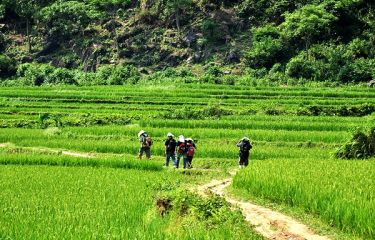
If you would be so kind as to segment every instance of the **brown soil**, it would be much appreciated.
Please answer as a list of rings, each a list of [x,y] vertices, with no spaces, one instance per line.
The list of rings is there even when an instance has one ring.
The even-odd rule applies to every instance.
[[[221,180],[213,180],[209,183],[198,187],[198,193],[201,195],[207,195],[208,191],[223,197],[233,206],[237,206],[242,212],[247,222],[251,224],[257,232],[268,239],[281,240],[328,240],[328,237],[318,235],[312,232],[307,226],[288,216],[264,207],[256,205],[252,203],[238,200],[230,196],[225,193],[224,189],[232,183],[232,178]]]

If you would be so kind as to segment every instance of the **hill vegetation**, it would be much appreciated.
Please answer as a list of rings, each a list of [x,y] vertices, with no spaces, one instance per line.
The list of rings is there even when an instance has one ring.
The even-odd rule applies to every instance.
[[[182,78],[186,82],[201,82],[221,84],[249,84],[252,80],[262,79],[269,83],[301,83],[313,81],[321,81],[339,83],[355,83],[368,81],[375,77],[375,5],[372,1],[360,0],[260,0],[229,1],[225,0],[96,0],[72,1],[49,0],[0,0],[0,75],[2,84],[21,85],[69,84],[90,85],[115,85],[170,78]]]

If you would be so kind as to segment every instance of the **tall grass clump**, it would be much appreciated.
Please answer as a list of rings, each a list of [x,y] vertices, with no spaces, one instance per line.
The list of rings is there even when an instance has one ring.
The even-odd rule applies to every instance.
[[[375,128],[372,128],[369,132],[368,134],[359,131],[354,134],[350,142],[347,143],[337,150],[336,154],[337,159],[338,158],[349,159],[364,159],[369,158],[375,156]]]

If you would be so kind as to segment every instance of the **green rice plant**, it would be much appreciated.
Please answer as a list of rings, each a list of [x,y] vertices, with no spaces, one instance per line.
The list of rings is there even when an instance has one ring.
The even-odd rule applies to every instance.
[[[96,167],[120,168],[127,169],[133,169],[155,171],[160,171],[162,168],[160,164],[156,162],[152,161],[142,161],[126,160],[119,157],[115,158],[115,157],[100,159],[102,158],[94,158],[76,157],[60,155],[52,154],[48,155],[35,153],[30,153],[10,154],[7,152],[0,152],[0,165],[39,165],[58,166],[81,167],[85,166]]]
[[[33,166],[0,166],[0,212],[0,237],[15,239],[47,239],[64,237],[72,239],[79,238],[153,239],[263,239],[250,230],[239,215],[233,215],[229,210],[221,219],[233,219],[232,224],[228,225],[227,222],[212,222],[208,228],[204,222],[200,222],[186,216],[176,216],[168,215],[161,217],[156,206],[155,201],[159,191],[168,189],[173,190],[182,187],[184,182],[194,182],[195,176],[184,175],[166,171],[145,171],[130,169],[95,168],[89,167],[77,167],[69,168],[65,167]],[[187,223],[184,227],[181,222]]]
[[[337,160],[321,160],[305,158],[293,160],[287,159],[269,160],[261,162],[257,161],[250,163],[250,167],[240,172],[234,177],[233,188],[243,191],[243,195],[253,195],[268,199],[274,202],[280,202],[285,203],[293,207],[301,207],[310,213],[315,214],[325,220],[327,223],[347,232],[353,233],[366,239],[372,239],[375,235],[374,211],[375,203],[375,171],[375,161],[363,161],[357,162]]]

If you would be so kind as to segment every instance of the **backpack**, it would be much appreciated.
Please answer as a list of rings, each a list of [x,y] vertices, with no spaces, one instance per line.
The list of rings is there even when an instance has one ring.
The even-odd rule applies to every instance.
[[[178,148],[178,153],[183,154],[185,152],[186,148],[186,147],[185,143],[180,143],[179,147]]]
[[[146,135],[144,136],[143,137],[142,147],[151,147],[152,143],[152,140],[150,136]]]
[[[189,157],[193,157],[195,153],[195,149],[194,146],[190,146],[188,147],[187,156]]]
[[[239,149],[243,152],[247,152],[251,150],[250,149],[252,148],[252,146],[249,141],[243,141],[242,146],[241,144],[241,149]]]

